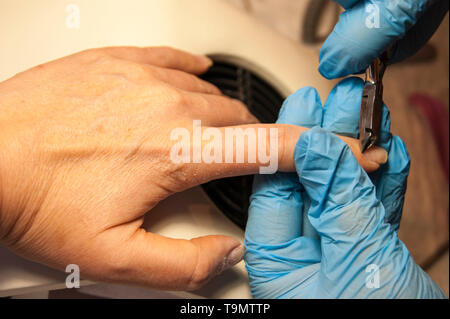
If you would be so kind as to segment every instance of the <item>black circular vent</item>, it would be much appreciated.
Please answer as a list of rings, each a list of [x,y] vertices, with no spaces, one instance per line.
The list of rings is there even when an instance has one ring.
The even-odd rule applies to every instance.
[[[280,93],[271,85],[260,77],[247,69],[233,64],[215,61],[214,65],[210,68],[208,72],[202,76],[203,79],[216,85],[224,94],[233,98],[241,100],[247,106],[251,113],[263,123],[274,123],[278,117],[278,114],[284,99]],[[215,204],[227,217],[241,228],[244,229],[247,221],[247,215],[249,204],[249,199],[252,189],[253,176],[242,176],[212,181],[201,186]]]

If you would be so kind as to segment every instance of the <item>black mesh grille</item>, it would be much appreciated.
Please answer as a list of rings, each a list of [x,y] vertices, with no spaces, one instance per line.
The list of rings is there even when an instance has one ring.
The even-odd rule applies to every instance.
[[[282,96],[274,87],[258,76],[247,69],[232,64],[216,61],[207,73],[202,76],[203,79],[216,85],[226,95],[241,100],[249,109],[251,113],[264,123],[274,123],[277,119],[280,108],[284,100]],[[206,184],[202,185],[206,193],[220,210],[232,221],[244,230],[247,219],[247,213],[249,205],[249,199],[252,189],[253,176],[242,176],[212,181]]]

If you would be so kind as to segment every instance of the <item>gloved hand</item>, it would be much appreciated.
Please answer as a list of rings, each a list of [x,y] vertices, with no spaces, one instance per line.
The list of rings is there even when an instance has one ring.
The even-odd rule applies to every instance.
[[[347,10],[341,14],[339,21],[330,35],[321,48],[319,72],[326,78],[336,78],[346,76],[350,74],[361,73],[370,65],[371,61],[391,46],[395,45],[393,56],[391,60],[392,63],[398,62],[417,52],[432,36],[444,18],[449,8],[449,0],[334,0]]]
[[[252,295],[257,298],[432,298],[445,296],[424,271],[414,262],[407,249],[397,236],[410,164],[409,156],[402,140],[390,133],[389,111],[384,106],[381,141],[381,145],[388,151],[389,159],[377,172],[367,175],[361,168],[347,147],[334,135],[322,129],[357,136],[361,92],[363,84],[360,79],[350,78],[339,83],[332,92],[323,109],[317,92],[311,88],[301,89],[287,99],[280,113],[278,122],[306,126],[320,126],[302,134],[297,144],[294,155],[298,175],[294,173],[279,173],[275,175],[256,176],[245,237],[246,254],[245,259],[250,281]],[[304,215],[308,220],[307,224],[303,219]]]

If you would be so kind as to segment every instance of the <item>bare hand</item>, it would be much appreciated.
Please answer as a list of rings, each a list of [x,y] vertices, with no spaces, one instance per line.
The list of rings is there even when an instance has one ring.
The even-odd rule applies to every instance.
[[[0,84],[0,242],[26,258],[60,269],[71,263],[79,264],[83,277],[98,280],[141,284],[160,289],[196,289],[219,272],[241,261],[244,251],[238,240],[225,236],[210,236],[186,240],[177,240],[146,232],[141,226],[145,214],[167,196],[213,179],[228,176],[258,173],[259,163],[225,164],[177,164],[170,160],[169,152],[174,142],[170,140],[170,132],[177,127],[192,128],[193,119],[199,119],[206,127],[221,127],[252,124],[262,127],[241,102],[223,96],[217,88],[194,76],[206,71],[211,63],[210,59],[167,48],[141,48],[121,47],[89,50],[35,67]],[[279,169],[286,171],[294,170],[293,149],[304,127],[276,125],[279,129]],[[378,164],[360,155],[358,141],[346,138],[361,164],[368,170],[377,170]]]

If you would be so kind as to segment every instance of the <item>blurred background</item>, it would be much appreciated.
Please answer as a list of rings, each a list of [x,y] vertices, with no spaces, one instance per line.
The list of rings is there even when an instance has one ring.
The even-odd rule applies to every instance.
[[[448,296],[449,292],[449,191],[448,187],[449,133],[448,125],[449,89],[449,19],[448,14],[442,25],[427,45],[413,57],[399,64],[389,68],[384,78],[385,102],[390,108],[392,120],[392,130],[404,140],[408,147],[412,162],[407,194],[399,236],[405,243],[411,252],[416,262],[421,265],[440,286]],[[319,50],[322,42],[337,20],[340,9],[330,0],[226,0],[264,22],[290,38],[309,44]]]

